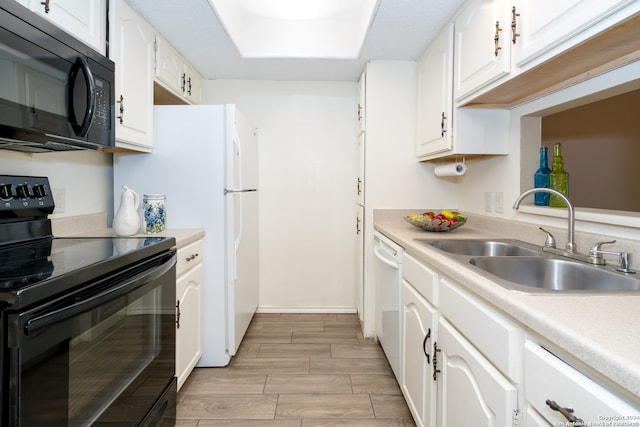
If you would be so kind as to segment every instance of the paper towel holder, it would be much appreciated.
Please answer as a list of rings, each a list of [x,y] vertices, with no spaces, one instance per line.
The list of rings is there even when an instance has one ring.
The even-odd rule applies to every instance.
[[[467,168],[464,156],[461,163],[459,158],[455,158],[455,161],[451,163],[447,163],[446,161],[439,165],[435,167],[434,172],[435,177],[456,177],[464,175]]]

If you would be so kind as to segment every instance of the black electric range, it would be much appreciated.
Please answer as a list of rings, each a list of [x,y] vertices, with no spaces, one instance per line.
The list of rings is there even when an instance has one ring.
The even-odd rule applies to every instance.
[[[49,216],[56,208],[47,177],[0,175],[0,295],[2,390],[0,425],[89,425],[93,424],[134,425],[171,424],[175,418],[175,271],[176,251],[174,238],[150,236],[138,237],[116,237],[58,238],[53,236]]]

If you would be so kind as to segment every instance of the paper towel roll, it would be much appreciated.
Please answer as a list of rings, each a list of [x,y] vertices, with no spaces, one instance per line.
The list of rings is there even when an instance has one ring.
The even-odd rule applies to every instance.
[[[435,176],[441,177],[460,176],[466,173],[466,165],[461,162],[455,162],[453,163],[445,164],[437,166],[434,171]]]

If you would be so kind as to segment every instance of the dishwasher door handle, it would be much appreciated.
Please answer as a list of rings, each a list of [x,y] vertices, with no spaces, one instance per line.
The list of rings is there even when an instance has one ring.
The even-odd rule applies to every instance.
[[[384,252],[379,247],[375,246],[374,247],[374,253],[378,259],[388,266],[396,270],[399,270],[399,263],[393,261],[384,256]]]

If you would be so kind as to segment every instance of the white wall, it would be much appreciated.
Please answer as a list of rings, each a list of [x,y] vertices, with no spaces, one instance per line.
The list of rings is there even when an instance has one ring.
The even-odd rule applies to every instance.
[[[65,200],[55,200],[57,208],[51,218],[56,218],[105,212],[112,216],[113,193],[112,174],[112,154],[93,151],[56,152],[33,154],[3,150],[0,150],[0,174],[15,175],[48,176],[52,189],[64,189]],[[64,207],[64,212],[59,212]]]
[[[205,82],[205,102],[210,104],[233,103],[258,127],[259,138],[260,268],[260,311],[355,311],[355,267],[353,261],[355,246],[354,193],[353,189],[356,173],[356,120],[355,113],[357,86],[354,82],[222,81]]]

